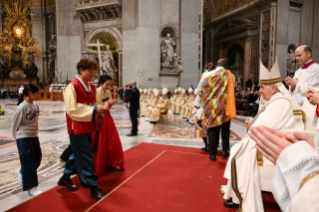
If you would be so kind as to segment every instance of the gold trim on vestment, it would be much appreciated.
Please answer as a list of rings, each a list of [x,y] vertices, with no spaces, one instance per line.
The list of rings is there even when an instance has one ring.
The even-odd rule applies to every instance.
[[[265,110],[267,105],[268,105],[274,101],[278,99],[284,99],[290,101],[286,98],[280,97],[278,98],[276,98],[270,102],[266,103],[260,110],[255,117],[250,123],[247,129],[247,133],[249,130],[249,129],[253,124],[261,113]],[[257,160],[258,166],[263,166],[263,155],[259,152],[257,150]],[[300,111],[296,111],[297,114],[297,112],[300,113]]]
[[[302,117],[303,122],[305,125],[306,121],[306,115],[304,111],[302,110],[295,110],[294,112],[293,110],[293,115],[301,115]]]
[[[301,183],[298,191],[301,190],[302,187],[311,179],[318,175],[319,175],[319,171],[315,171],[311,173],[304,178]]]
[[[260,80],[260,84],[269,84],[278,83],[282,82],[282,79],[280,78],[276,78],[274,79],[264,80]]]
[[[242,204],[243,198],[242,198],[240,193],[238,189],[237,176],[236,162],[236,158],[237,156],[240,152],[242,148],[242,145],[240,148],[233,157],[231,163],[231,168],[232,180],[231,178],[232,182],[232,187],[236,195],[240,202],[239,205],[239,210],[238,208],[237,212],[242,212]]]

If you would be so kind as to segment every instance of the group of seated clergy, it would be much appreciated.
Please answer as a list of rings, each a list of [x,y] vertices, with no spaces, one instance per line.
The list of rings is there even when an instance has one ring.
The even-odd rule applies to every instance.
[[[181,115],[185,119],[191,124],[193,124],[191,117],[195,114],[197,110],[194,106],[195,99],[197,94],[197,91],[194,92],[192,88],[189,88],[187,93],[186,90],[179,87],[175,90],[173,95],[169,98],[168,94],[169,92],[168,88],[163,88],[161,92],[155,88],[153,90],[149,89],[140,90],[141,95],[140,98],[140,109],[142,117],[146,117],[145,120],[153,124],[157,123],[160,119],[160,114],[167,114],[170,109],[175,115]]]
[[[169,106],[169,102],[170,102],[167,94],[168,94],[169,90],[167,88],[163,88],[162,91],[162,96],[160,96],[160,91],[154,87],[153,91],[153,95],[151,89],[147,90],[149,89],[140,90],[141,95],[140,96],[140,108],[141,116],[146,117],[146,121],[150,121],[150,123],[154,124],[158,122],[160,119],[160,114],[164,114],[168,112]]]

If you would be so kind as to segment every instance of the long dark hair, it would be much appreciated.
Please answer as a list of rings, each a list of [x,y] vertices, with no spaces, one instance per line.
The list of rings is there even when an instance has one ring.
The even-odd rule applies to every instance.
[[[111,76],[107,74],[102,74],[104,75],[100,76],[100,78],[98,82],[98,86],[99,86],[103,85],[106,81],[111,80],[113,80]]]
[[[24,97],[28,97],[30,92],[34,94],[35,93],[40,90],[40,86],[39,88],[38,86],[33,84],[29,84],[29,85],[24,86],[24,89],[22,94],[20,95],[19,96],[18,101],[18,105],[19,105],[24,101]]]

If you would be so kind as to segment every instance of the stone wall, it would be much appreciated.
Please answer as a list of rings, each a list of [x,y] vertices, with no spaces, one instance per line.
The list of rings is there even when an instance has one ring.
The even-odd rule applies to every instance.
[[[70,80],[74,79],[77,74],[76,64],[81,58],[81,26],[81,22],[79,18],[76,13],[75,8],[77,4],[77,1],[71,0],[56,0],[56,8],[57,46],[57,70],[59,73],[59,81],[64,81],[68,78]]]
[[[122,0],[123,10],[123,80],[125,85],[134,80],[138,81],[138,86],[142,88],[154,87],[161,88],[163,87],[174,88],[178,82],[183,87],[187,87],[191,85],[196,86],[198,77],[198,57],[199,5],[198,1],[190,0]],[[160,55],[161,29],[167,26],[173,27],[179,37],[173,37],[177,44],[176,51],[181,57],[183,69],[184,69],[180,76],[160,76],[159,74],[161,65],[160,60]]]

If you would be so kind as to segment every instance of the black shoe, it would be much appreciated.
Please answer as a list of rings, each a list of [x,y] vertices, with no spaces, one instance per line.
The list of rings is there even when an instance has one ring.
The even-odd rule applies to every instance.
[[[224,201],[224,206],[230,208],[239,208],[239,204],[237,204],[231,201],[233,200],[231,199],[227,200]]]
[[[65,180],[64,181],[61,177],[57,184],[60,186],[67,188],[69,191],[76,191],[80,189],[75,185],[73,183],[71,179]]]
[[[222,151],[221,156],[224,158],[229,157],[229,153],[226,151]]]
[[[197,123],[195,123],[198,128],[203,129],[203,127],[201,123],[201,120],[200,119],[195,122]]]
[[[201,150],[206,151],[210,152],[209,151],[209,150],[208,146],[201,148]]]
[[[127,134],[127,136],[137,136],[139,134],[135,133],[131,133]]]
[[[216,155],[210,155],[209,157],[211,160],[212,161],[216,161]]]
[[[156,124],[156,122],[149,122],[152,124]]]
[[[106,195],[102,190],[98,188],[99,189],[93,190],[95,191],[91,191],[90,198],[97,200],[99,200],[105,196]]]

